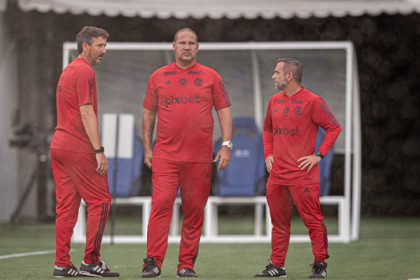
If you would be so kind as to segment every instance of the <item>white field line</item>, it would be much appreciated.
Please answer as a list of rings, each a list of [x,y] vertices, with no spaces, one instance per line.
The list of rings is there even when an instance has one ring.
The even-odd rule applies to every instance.
[[[51,254],[55,253],[55,250],[50,250],[48,251],[39,251],[23,253],[19,253],[6,255],[0,256],[0,260],[5,259],[17,258],[22,257],[33,256],[42,255]]]

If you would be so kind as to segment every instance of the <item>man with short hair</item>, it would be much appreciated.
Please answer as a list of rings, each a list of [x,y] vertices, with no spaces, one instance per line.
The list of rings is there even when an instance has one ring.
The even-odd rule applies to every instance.
[[[103,233],[107,222],[112,199],[109,192],[107,175],[108,169],[108,162],[101,143],[97,116],[98,112],[96,78],[93,67],[101,63],[106,53],[106,45],[109,35],[107,31],[96,27],[86,26],[77,34],[76,38],[79,56],[68,65],[61,75],[57,87],[56,95],[57,115],[57,124],[51,147],[52,170],[56,187],[56,258],[53,276],[58,278],[65,277],[87,276],[96,277],[118,277],[119,273],[111,271],[107,264],[99,258]],[[72,263],[69,252],[72,233],[77,220],[81,198],[85,201],[88,210],[85,255],[79,271]]]
[[[143,127],[145,158],[145,163],[152,171],[153,192],[152,197],[152,209],[148,226],[148,235],[147,256],[144,260],[142,277],[159,277],[166,252],[174,201],[180,188],[182,202],[183,218],[179,260],[177,271],[177,277],[195,277],[194,264],[197,257],[204,216],[204,209],[209,195],[212,175],[212,162],[219,161],[218,169],[223,170],[229,163],[232,145],[232,124],[229,99],[222,80],[218,73],[212,69],[196,62],[199,45],[196,32],[188,28],[184,28],[176,32],[172,46],[175,53],[175,62],[159,69],[152,74],[148,84],[146,95],[144,100]],[[213,123],[212,112],[213,106],[217,112],[222,134],[223,143],[214,160],[212,159]],[[156,115],[158,119],[157,130],[157,141],[152,153],[152,139]]]
[[[272,253],[265,270],[254,276],[259,277],[286,277],[285,262],[288,250],[290,235],[290,224],[292,216],[293,205],[296,205],[297,210],[306,227],[308,228],[314,257],[312,278],[325,278],[327,274],[326,269],[327,265],[326,260],[329,256],[327,250],[327,233],[320,207],[320,181],[318,164],[333,146],[341,131],[341,127],[323,99],[301,86],[303,65],[299,60],[292,58],[285,58],[277,61],[272,78],[276,89],[281,91],[270,99],[264,123],[263,139],[264,145],[264,156],[268,172],[270,173],[266,189],[266,195],[272,223]],[[326,132],[325,138],[316,152],[315,147],[316,135],[320,125]]]

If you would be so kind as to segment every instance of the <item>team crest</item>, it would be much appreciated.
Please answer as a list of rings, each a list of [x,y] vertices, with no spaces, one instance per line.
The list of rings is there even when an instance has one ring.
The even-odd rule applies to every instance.
[[[203,80],[199,78],[196,78],[194,81],[195,88],[196,87],[201,87],[203,83]]]
[[[302,115],[302,107],[300,106],[296,106],[294,110],[295,115],[298,116]]]
[[[187,80],[185,79],[180,79],[179,82],[180,87],[186,87],[187,83]]]

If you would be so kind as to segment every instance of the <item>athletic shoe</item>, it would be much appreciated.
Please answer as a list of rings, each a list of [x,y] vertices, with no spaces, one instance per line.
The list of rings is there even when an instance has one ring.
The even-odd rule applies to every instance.
[[[145,265],[144,266],[142,272],[142,278],[151,278],[160,277],[161,273],[161,271],[159,267],[156,264],[154,260],[154,258],[144,258],[143,261]]]
[[[327,273],[326,269],[327,267],[327,263],[321,262],[317,262],[315,263],[310,265],[312,268],[312,275],[308,278],[325,278],[327,277]]]
[[[272,264],[271,261],[270,262],[266,267],[266,269],[259,273],[254,276],[257,277],[280,277],[282,278],[287,277],[286,271],[285,271],[284,267],[277,267]]]
[[[101,261],[97,264],[90,264],[92,265],[82,263],[80,269],[80,273],[79,271],[80,276],[95,277],[118,277],[121,275],[117,272],[111,272],[109,266],[103,261]]]
[[[75,277],[79,276],[79,272],[76,267],[72,264],[71,263],[70,267],[65,267],[67,268],[55,266],[54,269],[53,273],[53,277],[57,278],[70,277]]]
[[[195,271],[191,269],[187,268],[184,268],[177,271],[177,277],[197,277],[197,275]]]

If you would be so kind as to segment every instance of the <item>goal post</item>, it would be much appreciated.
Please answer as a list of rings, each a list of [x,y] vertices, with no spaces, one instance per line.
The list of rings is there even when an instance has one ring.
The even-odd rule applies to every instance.
[[[321,197],[321,204],[336,204],[339,210],[339,234],[329,239],[334,242],[348,242],[359,239],[361,188],[361,127],[359,85],[355,50],[351,42],[237,42],[233,43],[201,43],[197,61],[218,71],[224,81],[232,102],[232,115],[253,117],[261,130],[266,107],[270,98],[274,93],[271,78],[277,57],[295,57],[301,60],[304,66],[303,77],[303,86],[324,98],[344,129],[335,146],[335,153],[343,158],[343,178],[341,178],[340,195]],[[140,131],[140,117],[142,113],[142,102],[150,75],[158,68],[166,65],[173,55],[170,43],[127,43],[109,42],[107,46],[107,56],[102,64],[95,68],[97,77],[100,117],[101,121],[103,113],[124,114],[131,114],[135,116],[135,128]],[[77,56],[77,47],[75,43],[63,43],[63,69]],[[202,242],[225,242],[212,230],[202,237]],[[222,197],[209,198],[208,207],[216,207],[224,202]],[[269,233],[255,238],[254,242],[269,242],[270,238]],[[83,234],[78,232],[80,224],[75,228],[75,241],[81,241]],[[307,237],[297,237],[292,235],[291,241],[310,241]],[[217,121],[215,121],[214,140],[220,137]],[[218,211],[207,211],[206,219],[214,219],[213,214]],[[260,198],[249,198],[252,204],[255,199],[255,205],[261,205]],[[121,204],[129,203],[123,199],[117,199]],[[133,240],[145,242],[143,237]],[[206,226],[211,227],[210,221],[205,221]],[[141,205],[151,205],[141,200]],[[254,213],[264,213],[260,208]],[[254,239],[245,237],[246,242]],[[227,198],[225,203],[230,203]]]

